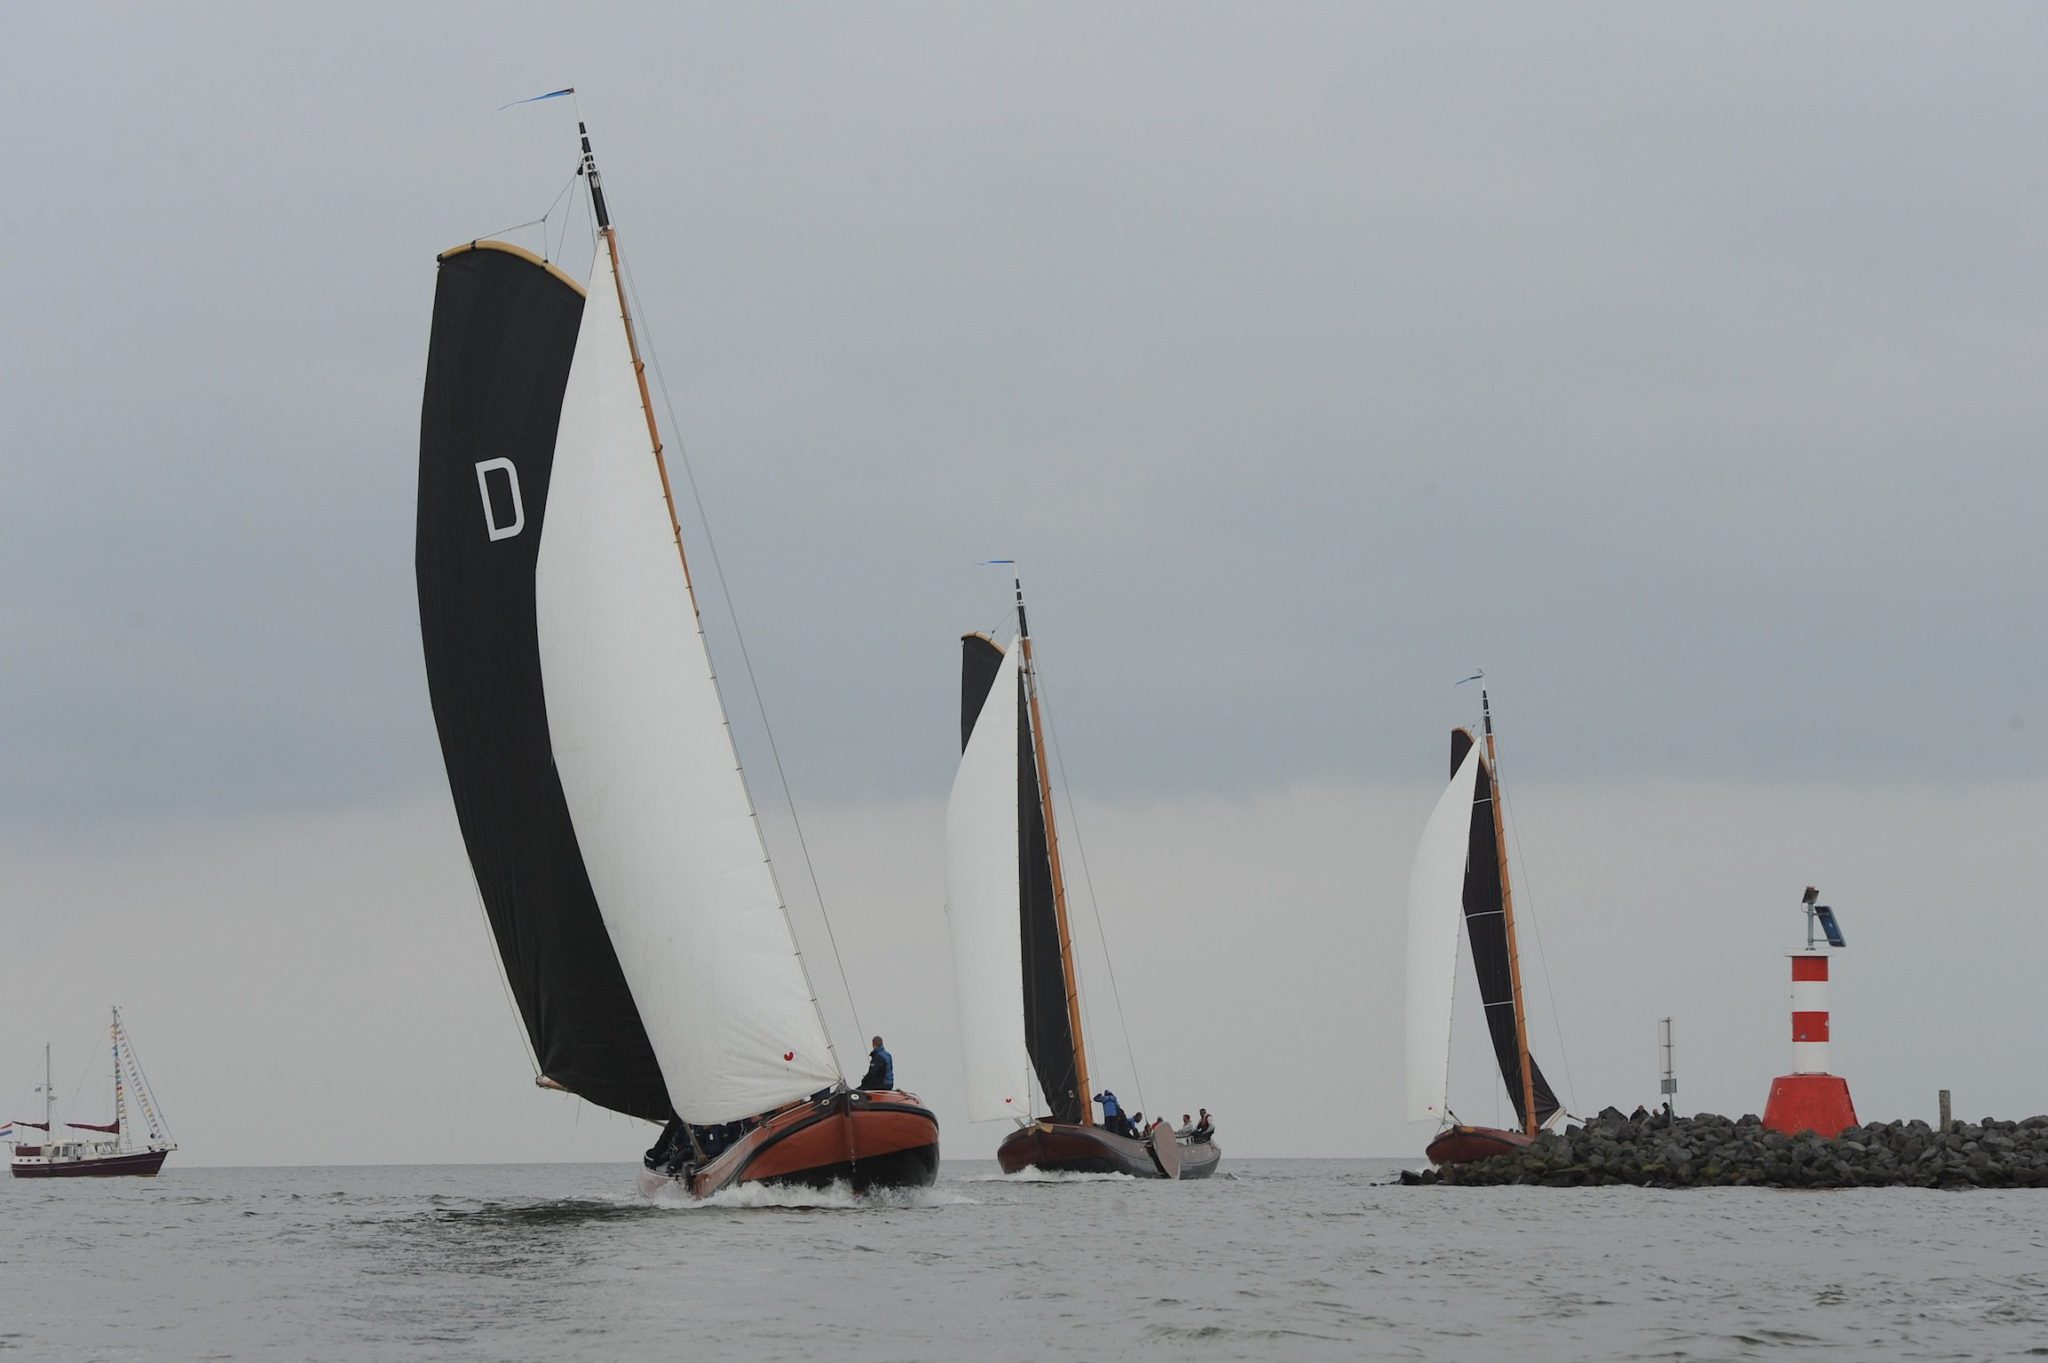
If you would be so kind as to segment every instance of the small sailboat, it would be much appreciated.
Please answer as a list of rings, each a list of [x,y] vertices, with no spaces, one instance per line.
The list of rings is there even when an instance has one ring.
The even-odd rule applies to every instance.
[[[1085,1043],[1046,752],[1041,704],[1020,583],[1016,588],[1017,634],[1007,649],[983,633],[963,635],[961,758],[946,817],[946,885],[970,1119],[1014,1121],[1015,1127],[998,1146],[997,1159],[1006,1174],[1028,1169],[1187,1179],[1209,1176],[1220,1161],[1220,1148],[1207,1139],[1183,1142],[1163,1120],[1135,1139],[1093,1122]]]
[[[17,1178],[82,1177],[155,1177],[175,1145],[116,1007],[112,1009],[110,1040],[112,1064],[112,1122],[64,1122],[63,1127],[91,1133],[100,1138],[58,1138],[49,1046],[45,1046],[44,1118],[39,1122],[16,1119],[0,1128],[0,1139],[10,1139],[15,1127],[39,1128],[46,1136],[40,1145],[16,1143],[10,1162],[11,1173]]]
[[[579,160],[600,237],[588,287],[508,242],[476,240],[441,254],[423,406],[416,549],[420,617],[430,696],[459,823],[503,966],[533,1049],[538,1084],[665,1126],[638,1175],[643,1192],[679,1188],[701,1197],[743,1181],[870,1188],[931,1183],[939,1161],[937,1120],[912,1093],[854,1091],[845,1081],[805,969],[739,765],[705,641],[621,273],[619,248],[586,130]]]
[[[1426,824],[1411,873],[1407,949],[1408,1117],[1413,1121],[1435,1120],[1442,1128],[1425,1151],[1434,1164],[1459,1163],[1504,1153],[1526,1145],[1561,1108],[1529,1049],[1512,892],[1495,761],[1496,748],[1489,698],[1482,688],[1483,748],[1465,727],[1452,730],[1451,780]],[[1489,1034],[1519,1127],[1513,1130],[1457,1123],[1446,1102],[1459,920],[1463,918]]]

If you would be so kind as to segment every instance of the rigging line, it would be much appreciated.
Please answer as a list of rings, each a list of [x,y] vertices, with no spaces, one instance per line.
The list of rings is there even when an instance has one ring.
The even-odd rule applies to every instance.
[[[87,1080],[92,1077],[91,1073],[98,1054],[89,1054],[86,1064],[85,1071],[81,1076],[68,1101],[75,1109],[78,1103],[79,1096]]]
[[[1051,743],[1054,760],[1060,771],[1061,791],[1068,814],[1068,820],[1096,927],[1124,1041],[1140,1112],[1146,1107],[1130,1034],[1123,1008],[1096,896],[1080,830],[1078,817],[1072,797],[1057,736],[1049,719],[1045,723],[1046,735]],[[1040,696],[1044,700],[1043,668],[1035,668]],[[1048,702],[1042,709],[1050,711]]]
[[[563,212],[560,223],[560,232],[556,240],[552,260],[559,261],[566,248],[567,238],[576,220],[578,210],[574,205],[580,204],[582,213],[588,214],[589,210],[586,196],[578,195],[572,199],[572,206]],[[580,177],[580,161],[577,170],[571,174],[571,184]]]
[[[541,216],[487,233],[486,239],[506,239],[510,234],[531,226],[540,225],[542,230],[543,259],[547,258],[548,240],[546,226],[556,209],[573,186],[575,178],[573,173]]]
[[[1459,930],[1454,937],[1455,946],[1450,1007],[1450,1025],[1447,1029],[1444,1062],[1443,1094],[1445,1115],[1449,1116],[1451,1112],[1449,1101],[1451,1076],[1455,1053],[1456,1022],[1458,990],[1458,981],[1462,973],[1459,968],[1465,960],[1466,938],[1469,930],[1461,921]]]
[[[171,1131],[167,1118],[163,1116],[161,1106],[154,1093],[153,1088],[140,1064],[139,1053],[134,1044],[132,1036],[124,1024],[122,1031],[124,1060],[132,1069],[139,1089],[146,1102],[145,1113],[150,1119],[153,1134],[157,1123],[161,1121],[165,1138],[171,1138]]]
[[[591,247],[593,259],[585,268],[585,279],[589,277],[590,265],[594,263],[594,258],[598,245],[594,216],[589,194],[578,194],[574,201],[579,205],[587,243]],[[562,250],[566,252],[566,241],[573,214],[565,211],[564,217]],[[581,162],[576,176],[581,177]]]
[[[529,226],[544,225],[548,219],[545,214],[541,217],[529,220],[498,229],[485,235],[483,239],[504,239],[511,233],[519,231]]]
[[[701,493],[666,383],[646,310],[640,304],[635,280],[629,264],[625,269],[626,284],[633,297],[637,318],[669,421],[669,440],[683,469],[709,558],[736,640],[744,673],[762,724],[784,803],[788,808],[802,860],[826,931],[840,982],[859,1037],[869,1035],[862,1024],[805,835],[744,636]],[[796,957],[808,983],[808,968],[799,949]],[[817,999],[815,985],[811,991],[815,1006]],[[748,780],[742,768],[741,777],[744,786]],[[778,878],[770,861],[770,876]],[[830,1028],[824,1028],[830,1046]],[[791,936],[794,943],[794,928],[791,924]]]
[[[542,218],[542,253],[544,261],[550,261],[554,258],[550,253],[549,247],[548,220],[553,216],[556,209],[575,184],[577,176],[572,172]],[[567,213],[563,217],[566,232]]]
[[[1526,916],[1534,935],[1557,1045],[1557,1053],[1562,1064],[1571,1106],[1576,1106],[1575,1085],[1561,1027],[1561,1020],[1555,1000],[1553,981],[1548,970],[1547,955],[1543,945],[1540,924],[1533,913],[1533,896],[1518,831],[1515,825],[1512,802],[1502,785],[1501,803],[1511,837],[1512,848],[1519,867]]]
[[[97,1050],[89,1050],[86,1063],[86,1070],[79,1080],[67,1102],[75,1104],[97,1058]],[[102,1024],[94,1024],[90,1028],[80,1027],[66,1037],[57,1049],[68,1049],[78,1043],[80,1037],[88,1031],[98,1032],[103,1030]],[[46,1076],[45,1085],[53,1082]],[[54,1100],[54,1092],[49,1095]],[[51,1139],[55,1139],[54,1132]]]

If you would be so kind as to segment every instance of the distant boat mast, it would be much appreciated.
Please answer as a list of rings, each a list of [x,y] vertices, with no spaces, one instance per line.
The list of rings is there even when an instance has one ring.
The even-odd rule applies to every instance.
[[[1520,967],[1509,865],[1508,845],[1503,821],[1502,790],[1498,772],[1496,743],[1487,690],[1482,686],[1483,733],[1487,751],[1488,778],[1492,786],[1491,808],[1498,862],[1498,871],[1514,1012],[1516,1043],[1521,1079],[1521,1107],[1524,1134],[1534,1136],[1539,1129],[1534,1094],[1533,1070],[1528,1043],[1526,1015]]]
[[[1066,894],[1059,849],[1039,691],[1020,578],[1013,578],[1023,665],[1040,799],[1042,804],[1053,891],[1053,899],[1067,1007],[1074,1049],[1075,1078],[1081,1126],[1092,1125],[1092,1095],[1087,1070],[1079,996],[1072,950]]]

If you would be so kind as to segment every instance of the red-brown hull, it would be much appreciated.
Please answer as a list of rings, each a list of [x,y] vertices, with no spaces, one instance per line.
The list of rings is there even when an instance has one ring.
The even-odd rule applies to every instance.
[[[669,1185],[683,1187],[700,1199],[739,1183],[824,1187],[845,1182],[858,1194],[877,1188],[929,1186],[935,1179],[940,1155],[937,1119],[912,1095],[897,1091],[859,1091],[836,1094],[775,1113],[686,1180],[644,1170],[640,1186],[650,1196]]]
[[[1220,1161],[1220,1148],[1211,1143],[1178,1145],[1166,1161],[1155,1158],[1150,1142],[1117,1135],[1097,1126],[1039,1121],[1010,1133],[999,1146],[996,1158],[1006,1175],[1032,1169],[1050,1172],[1121,1174],[1138,1178],[1176,1178],[1185,1180],[1209,1177]]]
[[[22,1162],[19,1158],[10,1163],[11,1173],[18,1178],[97,1177],[155,1177],[167,1158],[169,1150],[151,1150],[73,1160],[50,1164]]]
[[[1534,1138],[1524,1133],[1500,1129],[1459,1125],[1452,1127],[1441,1133],[1426,1149],[1426,1157],[1436,1165],[1466,1163],[1511,1153],[1529,1145]]]

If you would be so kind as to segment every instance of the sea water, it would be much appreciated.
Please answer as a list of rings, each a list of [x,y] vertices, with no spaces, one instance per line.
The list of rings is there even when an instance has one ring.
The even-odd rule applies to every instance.
[[[0,1360],[291,1359],[349,1360],[1030,1359],[1745,1359],[1796,1347],[1844,1359],[1975,1359],[2048,1353],[2048,1192],[1401,1188],[1393,1161],[1233,1160],[1217,1179],[1180,1184],[1111,1178],[1003,1178],[991,1163],[947,1162],[935,1188],[885,1197],[741,1188],[706,1203],[647,1203],[632,1193],[632,1168],[566,1165],[214,1169],[169,1166],[159,1180],[0,1181]]]

